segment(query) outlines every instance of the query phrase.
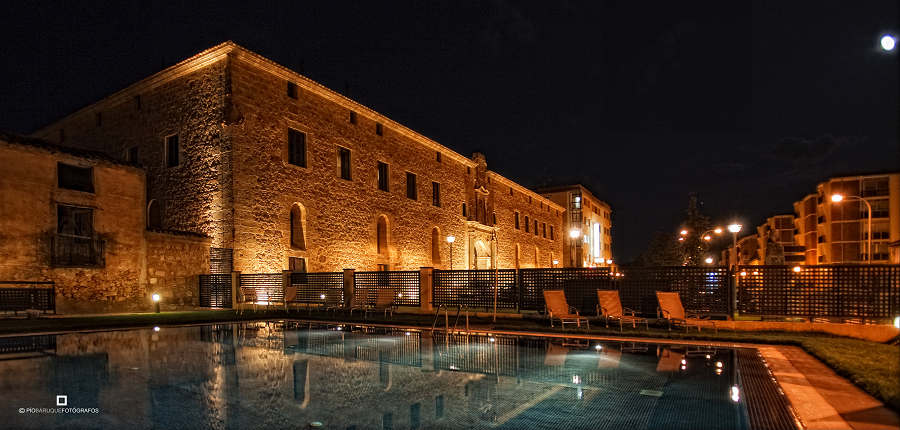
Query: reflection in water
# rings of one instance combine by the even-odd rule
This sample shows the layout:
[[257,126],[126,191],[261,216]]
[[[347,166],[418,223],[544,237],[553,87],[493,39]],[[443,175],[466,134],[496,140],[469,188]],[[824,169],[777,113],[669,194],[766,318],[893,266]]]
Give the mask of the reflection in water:
[[[0,339],[0,420],[14,428],[84,427],[126,428],[304,428],[313,424],[328,428],[656,428],[695,427],[728,429],[746,427],[744,404],[740,399],[733,349],[639,343],[474,335],[343,325],[271,322],[74,334]],[[67,395],[69,408],[98,408],[100,413],[62,414],[18,413],[18,408],[52,408],[57,395]]]

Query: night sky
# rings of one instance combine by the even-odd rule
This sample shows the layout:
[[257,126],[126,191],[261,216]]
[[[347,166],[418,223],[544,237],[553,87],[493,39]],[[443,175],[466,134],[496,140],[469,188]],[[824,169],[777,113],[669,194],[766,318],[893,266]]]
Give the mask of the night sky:
[[499,1],[291,1],[250,7],[234,2],[154,2],[142,9],[125,1],[53,2],[53,6],[9,1],[0,3],[0,129],[25,135],[169,66],[229,39],[354,99],[384,115],[468,157],[475,150],[485,153],[489,168],[529,188],[580,182],[613,209],[613,252],[615,261],[626,263],[646,247],[654,231],[677,232],[692,194],[715,226],[737,221],[754,228],[770,216],[794,212],[791,203],[815,191],[815,185],[835,176],[900,170],[900,101],[897,51],[883,52],[878,41],[884,34],[899,35],[900,1],[873,1],[701,2],[595,1]]

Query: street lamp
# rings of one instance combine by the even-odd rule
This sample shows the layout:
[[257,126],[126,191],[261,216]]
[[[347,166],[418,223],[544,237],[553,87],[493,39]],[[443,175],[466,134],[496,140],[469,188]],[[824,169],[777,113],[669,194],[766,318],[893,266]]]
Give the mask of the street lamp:
[[455,241],[455,237],[451,235],[446,238],[447,242],[449,243],[450,249],[450,270],[453,270],[453,257],[452,248],[453,244]]
[[571,245],[571,255],[570,260],[572,263],[572,267],[578,267],[575,263],[575,242],[579,237],[581,233],[580,229],[570,229]]
[[160,295],[158,294],[152,294],[152,299],[154,303],[155,313],[160,313]]
[[709,257],[708,256],[705,260],[706,263],[708,264],[712,264],[713,260],[713,258]]
[[736,237],[737,233],[741,231],[743,225],[739,224],[732,224],[727,227],[729,231],[733,233],[733,241],[732,258],[733,264],[736,268],[737,264],[737,258]]
[[832,201],[838,203],[845,199],[857,199],[867,204],[868,210],[868,234],[867,255],[867,259],[869,265],[872,261],[871,247],[872,239],[873,232],[872,231],[872,209],[870,203],[866,200],[856,196],[852,196],[844,197],[839,194],[834,194],[832,197]]

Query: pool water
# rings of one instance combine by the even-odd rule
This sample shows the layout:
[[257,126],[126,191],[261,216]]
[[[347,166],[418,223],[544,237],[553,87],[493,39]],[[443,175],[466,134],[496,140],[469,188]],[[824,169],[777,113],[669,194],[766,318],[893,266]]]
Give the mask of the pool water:
[[[735,349],[700,346],[513,336],[458,335],[406,329],[292,322],[251,323],[0,338],[0,428],[132,428],[249,429],[253,428],[404,429],[749,429]],[[65,406],[57,406],[57,396],[65,395]]]

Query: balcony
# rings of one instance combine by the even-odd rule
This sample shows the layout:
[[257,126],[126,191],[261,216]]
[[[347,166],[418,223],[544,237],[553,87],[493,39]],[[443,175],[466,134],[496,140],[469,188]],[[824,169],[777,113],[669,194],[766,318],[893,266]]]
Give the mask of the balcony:
[[105,242],[96,238],[72,236],[55,235],[51,237],[51,265],[55,267],[105,267]]

